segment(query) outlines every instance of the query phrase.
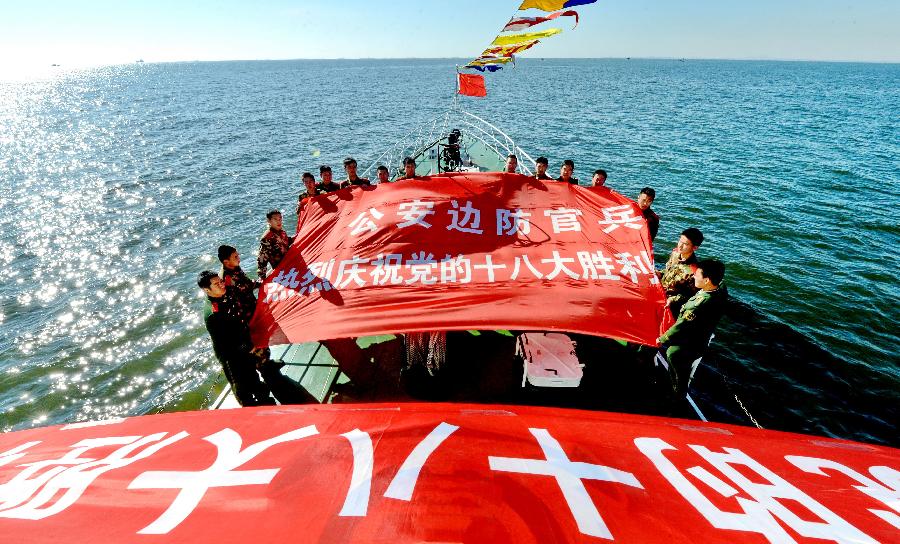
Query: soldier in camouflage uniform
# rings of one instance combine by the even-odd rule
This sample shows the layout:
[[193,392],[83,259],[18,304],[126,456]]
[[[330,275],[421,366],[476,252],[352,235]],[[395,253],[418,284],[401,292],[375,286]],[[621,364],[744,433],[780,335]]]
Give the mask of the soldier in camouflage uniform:
[[296,211],[298,218],[303,208],[305,201],[309,198],[326,192],[321,190],[316,185],[314,175],[309,172],[302,173],[302,182],[303,180],[305,190],[299,194]]
[[682,397],[686,396],[691,374],[693,361],[701,357],[719,320],[724,313],[728,296],[726,287],[722,282],[724,275],[724,265],[716,260],[706,260],[698,262],[693,278],[697,291],[681,308],[676,322],[657,340],[669,361],[669,372],[676,395]]
[[238,303],[241,320],[248,325],[256,307],[256,296],[253,292],[261,286],[261,280],[251,280],[243,271],[240,266],[240,256],[236,248],[228,245],[223,245],[218,248],[218,257],[222,265],[221,276],[224,281],[227,291]]
[[247,326],[241,321],[239,306],[227,291],[223,280],[212,271],[203,271],[198,277],[198,286],[206,293],[208,298],[204,314],[204,321],[211,338],[215,355],[219,361],[239,403],[243,406],[274,405],[275,401],[269,395],[269,388],[261,381],[256,369],[257,358],[251,354],[252,344]]
[[678,316],[681,308],[687,300],[697,292],[693,276],[698,262],[694,251],[703,243],[703,235],[700,230],[692,227],[684,230],[681,234],[679,241],[672,253],[661,276],[660,281],[667,298],[667,303],[673,316]]
[[284,257],[294,238],[288,236],[283,229],[283,221],[281,212],[276,209],[267,213],[267,220],[269,227],[261,239],[260,244],[257,261],[258,267],[258,276],[262,281],[266,278],[268,264],[274,270]]

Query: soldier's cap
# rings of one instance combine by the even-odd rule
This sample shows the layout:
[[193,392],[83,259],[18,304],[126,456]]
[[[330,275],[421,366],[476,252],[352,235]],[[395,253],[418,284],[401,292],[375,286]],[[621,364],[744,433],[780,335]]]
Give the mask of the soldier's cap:
[[331,172],[332,170],[330,166],[326,165],[321,165],[319,169],[321,174],[322,173],[328,171],[326,172]]
[[343,163],[344,167],[345,167],[352,164],[352,165],[356,165],[357,161],[352,157],[347,156],[343,161]]

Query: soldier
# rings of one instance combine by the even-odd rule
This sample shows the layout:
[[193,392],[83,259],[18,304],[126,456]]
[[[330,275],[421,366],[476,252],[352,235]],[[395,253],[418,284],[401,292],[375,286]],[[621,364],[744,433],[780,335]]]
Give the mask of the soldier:
[[592,187],[601,187],[605,186],[605,183],[607,179],[607,174],[605,170],[601,169],[596,169],[592,177]]
[[661,284],[666,293],[668,305],[673,316],[677,316],[682,305],[697,291],[693,277],[697,264],[697,258],[694,251],[702,244],[704,237],[700,230],[692,227],[684,230],[680,236],[679,241],[673,250],[661,276]]
[[703,355],[712,334],[725,309],[728,296],[727,289],[723,283],[725,268],[719,260],[704,260],[697,263],[693,278],[694,284],[698,291],[681,307],[677,320],[658,340],[669,362],[669,369],[676,395],[682,398],[686,395],[692,372],[692,363]]
[[655,198],[655,189],[648,187],[644,187],[640,192],[637,202],[638,206],[642,211],[642,213],[648,224],[651,240],[653,242],[658,232],[660,219],[658,215],[650,208]]
[[328,193],[336,191],[340,189],[340,185],[332,181],[332,170],[330,166],[326,165],[322,165],[320,168],[320,179],[322,180],[319,187],[321,193]]
[[535,178],[538,180],[554,180],[550,176],[546,174],[549,164],[548,158],[541,156],[536,161],[536,169]]
[[353,157],[348,157],[342,162],[348,178],[339,183],[341,188],[345,188],[355,186],[370,186],[371,182],[366,178],[359,178],[357,174],[357,161]]
[[378,165],[377,170],[378,184],[387,183],[390,181],[389,176],[389,171],[387,167],[383,165]]
[[218,249],[218,258],[222,264],[221,276],[224,282],[227,291],[238,307],[237,315],[245,325],[249,323],[256,307],[256,297],[253,291],[261,286],[261,280],[251,280],[243,271],[240,266],[240,256],[236,248],[228,245],[221,245]]
[[416,163],[414,159],[410,157],[405,157],[403,163],[405,173],[397,180],[410,179],[414,179],[416,176]]
[[516,173],[517,167],[517,156],[514,154],[509,154],[506,160],[504,173]]
[[561,175],[556,181],[564,182],[572,184],[578,185],[578,179],[571,177],[574,171],[575,166],[573,161],[568,159],[563,161],[561,168]]
[[258,267],[258,275],[261,280],[266,278],[267,274],[267,266],[271,264],[273,271],[281,261],[291,245],[293,238],[288,236],[283,229],[283,223],[281,211],[274,209],[266,214],[268,224],[268,228],[261,239],[260,244],[257,261]]
[[296,212],[298,216],[299,216],[303,208],[304,202],[307,199],[322,193],[319,187],[316,186],[315,179],[312,173],[308,172],[302,173],[302,182],[303,180],[305,190],[299,194]]
[[247,326],[231,313],[232,303],[227,294],[225,282],[211,270],[199,273],[197,284],[208,295],[204,315],[204,321],[212,342],[215,355],[219,361],[239,403],[243,406],[274,405],[275,401],[269,395],[269,389],[260,379],[256,369],[257,358],[250,354],[252,344]]

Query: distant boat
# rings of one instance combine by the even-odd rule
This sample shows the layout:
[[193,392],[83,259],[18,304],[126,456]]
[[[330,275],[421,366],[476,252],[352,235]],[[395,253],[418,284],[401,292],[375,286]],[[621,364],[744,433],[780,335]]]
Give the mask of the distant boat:
[[143,63],[144,61],[143,59],[139,59],[135,62],[138,63]]
[[50,67],[59,67],[60,65],[55,63],[50,65],[52,66]]

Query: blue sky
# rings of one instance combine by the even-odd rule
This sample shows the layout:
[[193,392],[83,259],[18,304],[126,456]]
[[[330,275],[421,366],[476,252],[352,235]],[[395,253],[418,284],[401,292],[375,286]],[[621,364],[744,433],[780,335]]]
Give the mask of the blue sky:
[[[475,57],[492,39],[518,6],[517,0],[396,0],[192,1],[12,1],[0,0],[0,69],[56,62],[65,66],[123,63],[142,58],[148,62],[197,60],[395,57]],[[900,62],[900,0],[600,0],[597,4],[579,7],[583,19],[576,31],[569,31],[571,18],[539,28],[559,26],[568,30],[524,55],[540,57],[648,57],[870,61]]]

